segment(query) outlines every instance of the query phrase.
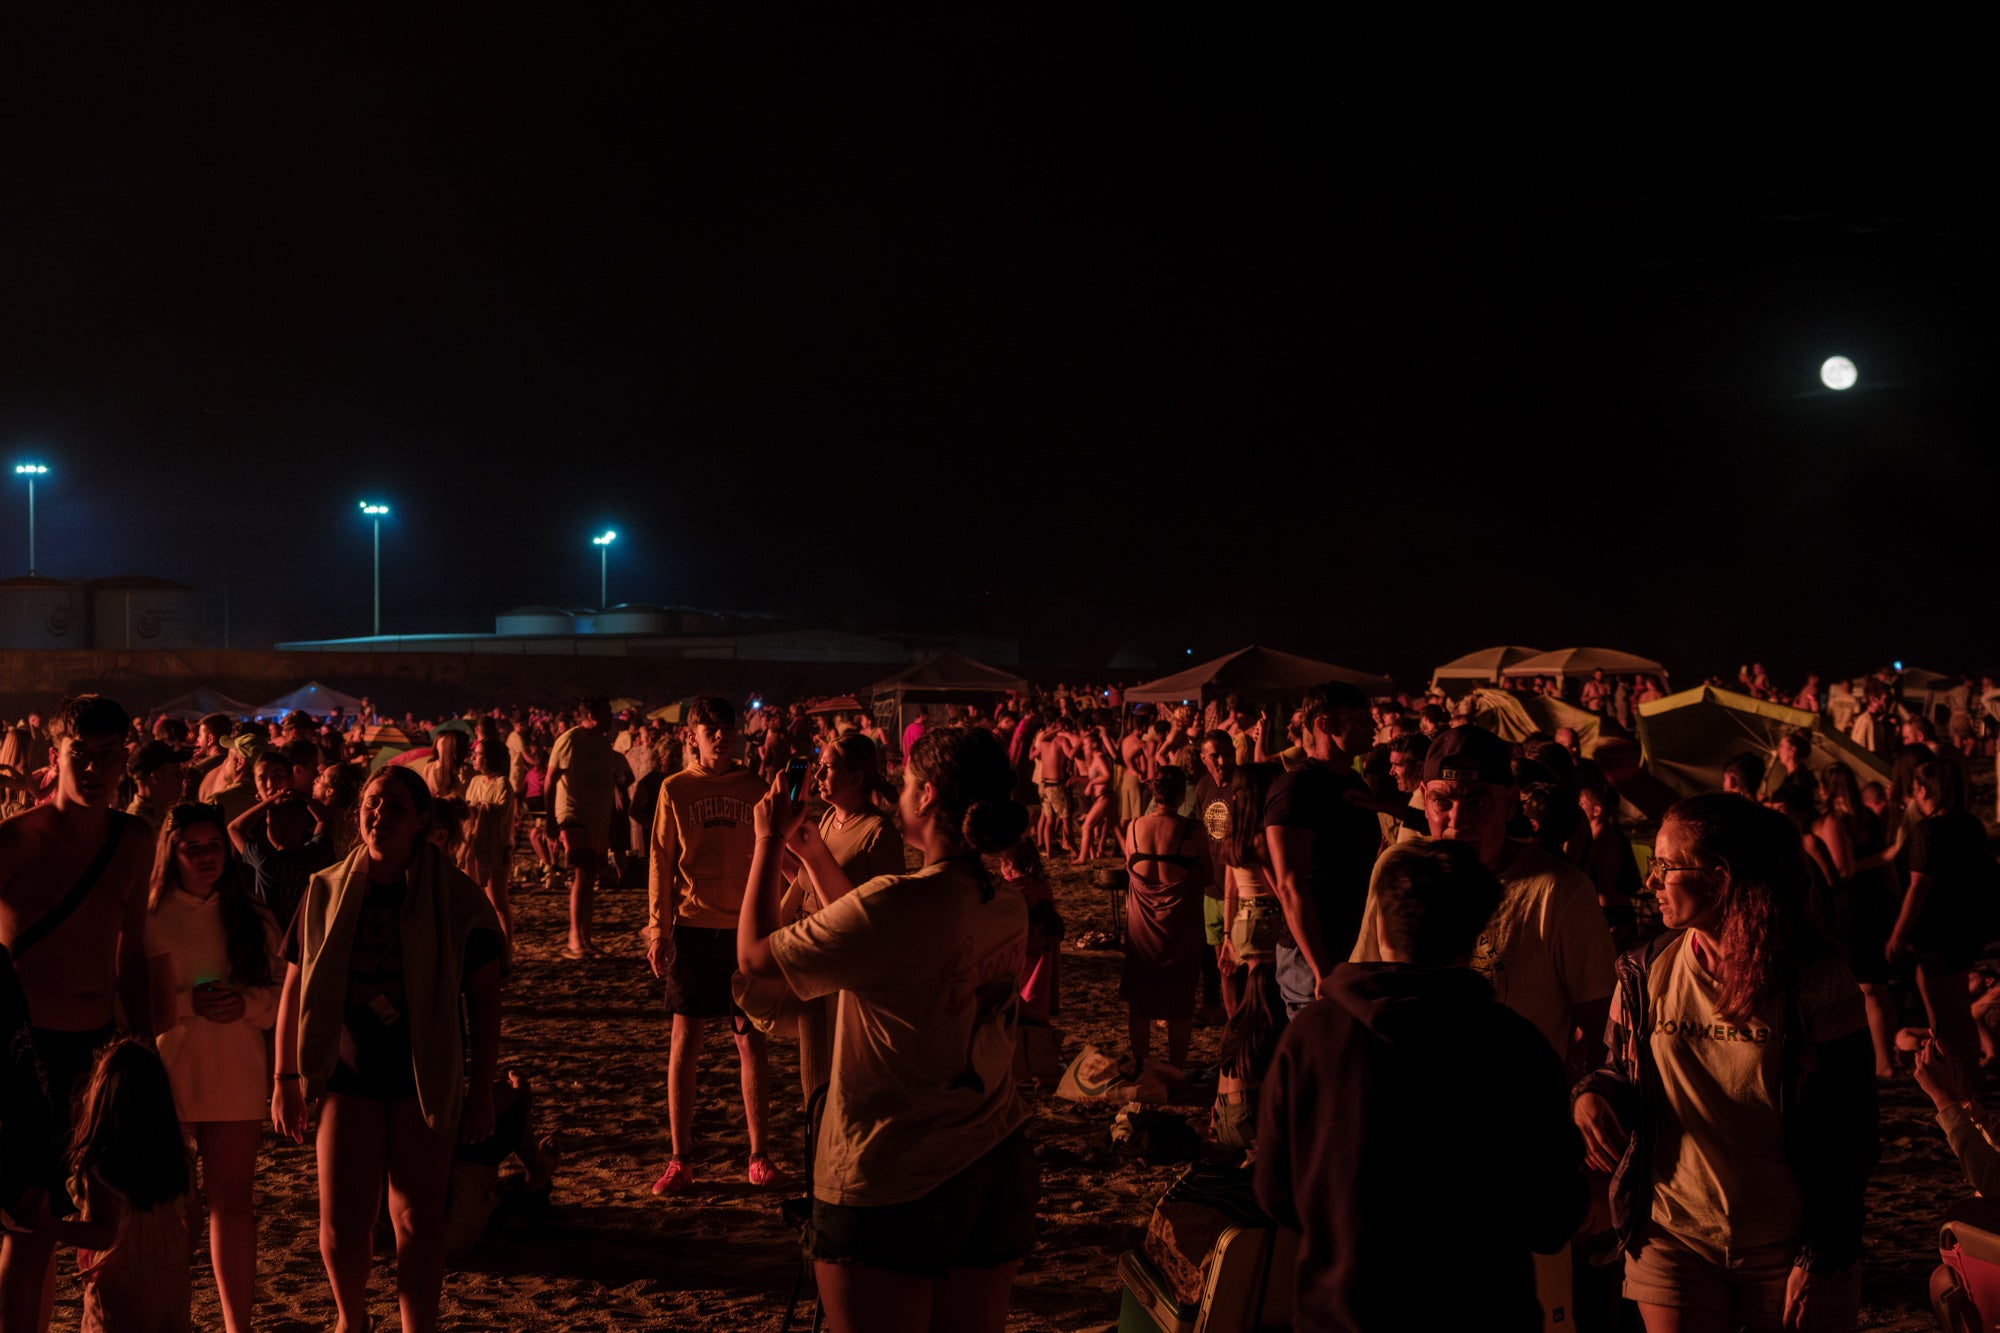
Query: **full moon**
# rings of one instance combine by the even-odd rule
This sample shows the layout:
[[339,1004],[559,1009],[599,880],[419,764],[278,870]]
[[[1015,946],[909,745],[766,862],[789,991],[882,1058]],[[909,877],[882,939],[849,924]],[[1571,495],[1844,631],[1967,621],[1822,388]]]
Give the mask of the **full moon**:
[[1820,371],[1822,382],[1830,389],[1838,391],[1850,388],[1857,382],[1858,374],[1854,363],[1844,356],[1834,356],[1824,362]]

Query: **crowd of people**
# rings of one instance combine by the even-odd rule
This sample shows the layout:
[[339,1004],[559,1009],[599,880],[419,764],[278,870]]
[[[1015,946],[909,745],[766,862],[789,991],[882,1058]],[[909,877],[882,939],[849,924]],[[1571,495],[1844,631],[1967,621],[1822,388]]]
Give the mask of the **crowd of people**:
[[[1122,887],[1123,1080],[1159,1073],[1212,1094],[1208,1136],[1277,1222],[1298,1232],[1298,1328],[1411,1327],[1411,1295],[1435,1278],[1437,1210],[1448,1201],[1449,1266],[1480,1291],[1493,1327],[1672,1328],[1852,1328],[1878,1082],[1912,1065],[1976,1184],[2000,1161],[1976,1092],[2000,1013],[2000,977],[1976,970],[2000,890],[1966,780],[1967,750],[1902,716],[1894,784],[1863,784],[1842,764],[1815,768],[1803,733],[1730,763],[1722,791],[1683,798],[1635,850],[1619,793],[1570,730],[1509,743],[1435,697],[1371,698],[1336,684],[1288,699],[1127,708],[1115,686],[1039,692],[901,715],[701,696],[655,718],[582,703],[402,722],[397,752],[366,745],[379,717],[142,718],[89,694],[7,731],[0,775],[0,1023],[11,1038],[0,1074],[0,1330],[46,1328],[58,1250],[75,1248],[90,1328],[185,1327],[191,1243],[206,1216],[210,1270],[229,1333],[250,1329],[258,1245],[254,1169],[264,1130],[317,1145],[321,1251],[340,1329],[367,1329],[366,1288],[386,1213],[404,1329],[435,1328],[447,1260],[474,1244],[495,1208],[547,1209],[561,1148],[501,1047],[501,1010],[516,933],[509,888],[520,874],[568,892],[563,957],[580,968],[613,947],[593,930],[597,893],[619,881],[646,885],[644,952],[670,1015],[664,1155],[653,1193],[688,1207],[720,1158],[699,1148],[694,1113],[707,1025],[729,1024],[748,1132],[735,1172],[759,1189],[784,1181],[767,1136],[769,1098],[795,1098],[811,1121],[809,1254],[833,1329],[1001,1329],[1016,1270],[1035,1245],[1039,1183],[1022,1053],[1053,1040],[1066,926],[1046,868],[1067,858]],[[1660,692],[1652,680],[1580,684],[1579,705],[1611,718]],[[797,1043],[799,1089],[769,1087],[770,1041]],[[1223,1026],[1215,1067],[1189,1068],[1192,1031],[1203,1016]],[[1905,1029],[1897,985],[1913,975],[1926,1022]]]

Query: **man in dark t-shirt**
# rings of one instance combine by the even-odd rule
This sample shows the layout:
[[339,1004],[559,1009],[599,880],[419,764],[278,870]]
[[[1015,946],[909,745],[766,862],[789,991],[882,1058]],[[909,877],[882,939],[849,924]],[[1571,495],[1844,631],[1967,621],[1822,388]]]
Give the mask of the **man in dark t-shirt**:
[[1300,768],[1282,775],[1273,785],[1264,808],[1265,839],[1277,895],[1287,928],[1276,949],[1276,975],[1289,1009],[1294,1013],[1315,997],[1322,976],[1351,953],[1360,926],[1381,832],[1376,816],[1353,798],[1367,798],[1367,788],[1352,768],[1352,756],[1368,748],[1374,731],[1367,697],[1351,685],[1336,683],[1307,693],[1301,711],[1303,742],[1308,758]]

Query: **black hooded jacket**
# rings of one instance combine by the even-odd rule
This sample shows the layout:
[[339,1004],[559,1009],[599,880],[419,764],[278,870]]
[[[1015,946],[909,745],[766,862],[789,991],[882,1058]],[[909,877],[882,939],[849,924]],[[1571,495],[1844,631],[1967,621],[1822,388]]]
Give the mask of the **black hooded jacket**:
[[1304,1333],[1424,1327],[1450,1313],[1494,1330],[1542,1328],[1530,1252],[1555,1253],[1571,1238],[1584,1213],[1583,1147],[1568,1110],[1567,1083],[1559,1058],[1535,1026],[1495,1001],[1486,980],[1468,969],[1346,963],[1329,973],[1328,997],[1307,1007],[1288,1025],[1263,1086],[1255,1181],[1259,1201],[1272,1216],[1301,1233],[1296,1327]]

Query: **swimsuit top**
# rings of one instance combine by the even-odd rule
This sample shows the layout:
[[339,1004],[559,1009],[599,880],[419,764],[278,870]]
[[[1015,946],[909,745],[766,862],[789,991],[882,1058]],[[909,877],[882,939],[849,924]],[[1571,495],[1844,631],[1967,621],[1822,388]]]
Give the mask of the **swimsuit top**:
[[1184,871],[1191,871],[1197,867],[1197,857],[1169,852],[1141,852],[1130,853],[1125,860],[1128,873],[1139,876],[1138,866],[1142,862],[1154,862],[1164,865],[1176,867]]

